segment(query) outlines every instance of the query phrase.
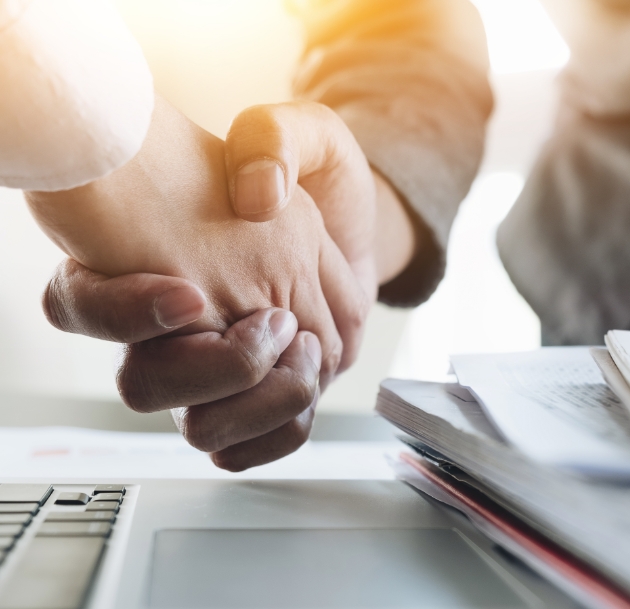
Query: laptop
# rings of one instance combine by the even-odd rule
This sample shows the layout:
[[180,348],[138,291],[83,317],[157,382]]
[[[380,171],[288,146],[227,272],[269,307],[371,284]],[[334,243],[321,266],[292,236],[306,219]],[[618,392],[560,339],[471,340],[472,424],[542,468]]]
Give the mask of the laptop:
[[137,479],[43,480],[1,479],[0,488],[0,609],[131,609],[270,608],[321,609],[335,608],[502,607],[575,607],[573,601],[478,533],[464,516],[425,497],[399,481],[319,480],[141,480]]

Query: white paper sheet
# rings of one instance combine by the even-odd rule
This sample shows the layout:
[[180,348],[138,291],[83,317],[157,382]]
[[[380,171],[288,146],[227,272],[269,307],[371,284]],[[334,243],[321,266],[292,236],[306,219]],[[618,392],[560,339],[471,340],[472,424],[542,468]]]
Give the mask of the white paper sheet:
[[273,463],[235,474],[216,468],[207,455],[190,447],[180,435],[175,433],[144,433],[116,432],[64,427],[45,427],[41,428],[0,428],[0,477],[75,478],[183,478],[258,479],[394,479],[394,474],[385,461],[384,453],[399,450],[399,443],[375,442],[308,442],[294,454]]
[[619,368],[613,359],[608,349],[600,347],[591,347],[590,353],[610,388],[620,400],[623,405],[630,411],[630,387]]
[[470,389],[506,439],[530,457],[551,464],[573,468],[591,474],[627,477],[630,473],[630,415],[604,381],[587,348],[546,348],[531,352],[506,354],[458,355],[451,358],[459,382]]
[[605,337],[605,342],[612,358],[626,382],[630,382],[630,331],[612,330],[607,333]]

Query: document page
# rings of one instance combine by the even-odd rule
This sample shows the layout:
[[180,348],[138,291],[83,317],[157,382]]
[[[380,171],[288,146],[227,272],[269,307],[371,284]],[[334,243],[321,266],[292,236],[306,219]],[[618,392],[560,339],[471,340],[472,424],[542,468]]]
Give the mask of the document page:
[[531,352],[504,354],[460,355],[451,357],[452,365],[460,383],[470,389],[506,439],[532,458],[557,465],[570,467],[592,475],[630,476],[630,416],[617,397],[608,387],[586,347],[546,348]]
[[616,330],[610,330],[605,337],[605,342],[608,348],[610,355],[626,383],[630,383],[630,331]]

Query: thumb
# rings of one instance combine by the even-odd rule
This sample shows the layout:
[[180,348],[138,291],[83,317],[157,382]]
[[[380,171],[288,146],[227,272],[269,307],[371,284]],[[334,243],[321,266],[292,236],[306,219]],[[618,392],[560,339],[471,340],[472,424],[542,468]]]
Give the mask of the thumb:
[[298,183],[313,198],[321,213],[326,229],[352,267],[360,273],[359,268],[365,265],[373,247],[376,195],[374,178],[368,163],[357,141],[340,117],[327,106],[311,102],[297,102],[249,107],[236,117],[226,138],[226,169],[232,205],[237,216],[250,221],[266,221],[277,217],[292,198]]
[[293,122],[281,105],[251,106],[238,115],[234,120],[227,135],[225,146],[226,170],[231,203],[236,215],[248,221],[257,222],[267,221],[277,217],[294,194],[298,182],[300,167],[300,150],[299,135],[287,124]]

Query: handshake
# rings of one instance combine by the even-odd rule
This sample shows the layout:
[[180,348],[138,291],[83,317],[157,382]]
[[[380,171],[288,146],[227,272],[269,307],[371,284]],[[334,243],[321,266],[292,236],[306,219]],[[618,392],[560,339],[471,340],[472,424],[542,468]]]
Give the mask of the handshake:
[[296,450],[308,437],[319,393],[356,358],[367,313],[376,297],[378,286],[398,275],[412,258],[415,243],[411,223],[400,201],[384,179],[372,170],[350,131],[332,110],[317,104],[300,102],[250,108],[236,118],[225,142],[200,129],[159,98],[142,151],[130,162],[110,175],[70,191],[26,193],[30,209],[44,232],[70,256],[58,269],[44,295],[44,309],[51,323],[59,329],[126,344],[117,373],[118,388],[127,405],[140,413],[171,409],[178,427],[189,443],[208,454],[218,466],[235,472],[278,459]]

